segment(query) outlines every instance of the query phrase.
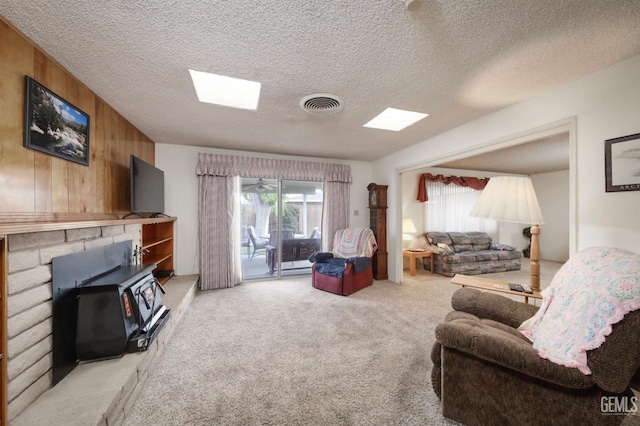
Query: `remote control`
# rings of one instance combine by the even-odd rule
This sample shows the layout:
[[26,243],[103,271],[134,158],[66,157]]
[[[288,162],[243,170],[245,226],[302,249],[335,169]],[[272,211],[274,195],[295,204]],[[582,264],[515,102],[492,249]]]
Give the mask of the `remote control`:
[[510,282],[509,286],[510,290],[519,292],[523,292],[524,291],[523,287],[519,284],[511,284]]
[[524,292],[528,294],[533,294],[533,292],[529,285],[523,284],[522,283],[521,287]]

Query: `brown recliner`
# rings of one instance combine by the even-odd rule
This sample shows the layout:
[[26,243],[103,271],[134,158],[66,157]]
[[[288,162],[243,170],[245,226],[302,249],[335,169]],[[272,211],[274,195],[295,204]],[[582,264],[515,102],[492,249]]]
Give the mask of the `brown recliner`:
[[378,246],[371,228],[349,228],[336,231],[333,242],[333,252],[315,252],[309,259],[312,263],[312,286],[318,289],[344,296],[348,296],[372,284],[373,276],[371,258]]
[[564,367],[541,357],[531,343],[516,329],[523,321],[533,316],[538,308],[532,305],[521,303],[499,295],[463,287],[454,293],[451,303],[454,309],[435,330],[436,340],[430,355],[434,365],[431,373],[433,388],[442,401],[443,416],[468,425],[619,425],[630,414],[640,410],[640,403],[633,395],[630,385],[635,389],[640,365],[640,311],[633,311],[612,327],[612,332],[600,347],[587,352],[588,365],[593,374],[585,375],[575,368]]

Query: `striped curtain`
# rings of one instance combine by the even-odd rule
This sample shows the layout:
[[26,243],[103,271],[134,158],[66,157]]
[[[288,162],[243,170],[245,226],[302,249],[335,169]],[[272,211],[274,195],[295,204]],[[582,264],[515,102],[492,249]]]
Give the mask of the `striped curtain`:
[[328,181],[324,183],[324,190],[322,232],[322,251],[328,251],[332,249],[333,239],[334,235],[338,230],[348,228],[349,222],[349,213],[350,183]]
[[238,176],[257,178],[318,181],[324,182],[323,225],[323,250],[327,250],[336,230],[348,227],[350,185],[352,181],[350,166],[338,164],[212,154],[201,154],[198,157],[196,172],[199,179],[199,238],[200,288],[204,290],[233,287],[240,282],[239,265],[239,256],[235,256],[235,219],[238,215],[235,201],[234,178]]
[[[199,253],[200,275],[200,289],[205,290],[232,287],[237,284],[235,269],[236,265],[234,258],[233,219],[233,176],[218,176],[202,175],[199,181]],[[223,200],[230,200],[224,203]]]
[[247,157],[231,155],[205,154],[198,154],[197,175],[232,176],[239,176],[253,178],[282,179],[293,180],[318,181],[327,182],[327,181],[352,183],[350,166],[338,164],[266,158]]

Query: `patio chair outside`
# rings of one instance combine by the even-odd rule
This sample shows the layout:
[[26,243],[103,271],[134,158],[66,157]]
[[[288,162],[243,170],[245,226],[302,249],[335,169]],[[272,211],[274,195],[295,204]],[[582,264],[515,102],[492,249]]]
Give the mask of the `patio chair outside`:
[[266,247],[270,240],[261,238],[256,235],[255,228],[252,226],[248,226],[247,229],[249,238],[253,247],[253,251],[249,257],[250,261],[255,255],[257,251],[261,249],[266,250]]

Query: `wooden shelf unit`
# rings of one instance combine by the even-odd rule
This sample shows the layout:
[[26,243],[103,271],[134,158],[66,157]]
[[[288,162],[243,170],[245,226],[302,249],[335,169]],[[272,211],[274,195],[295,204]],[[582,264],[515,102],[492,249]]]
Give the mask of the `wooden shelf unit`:
[[168,218],[159,221],[142,225],[142,263],[147,264],[154,263],[158,266],[153,271],[160,283],[163,284],[172,276],[162,276],[164,271],[171,271],[173,274],[174,266],[174,224],[175,218]]

